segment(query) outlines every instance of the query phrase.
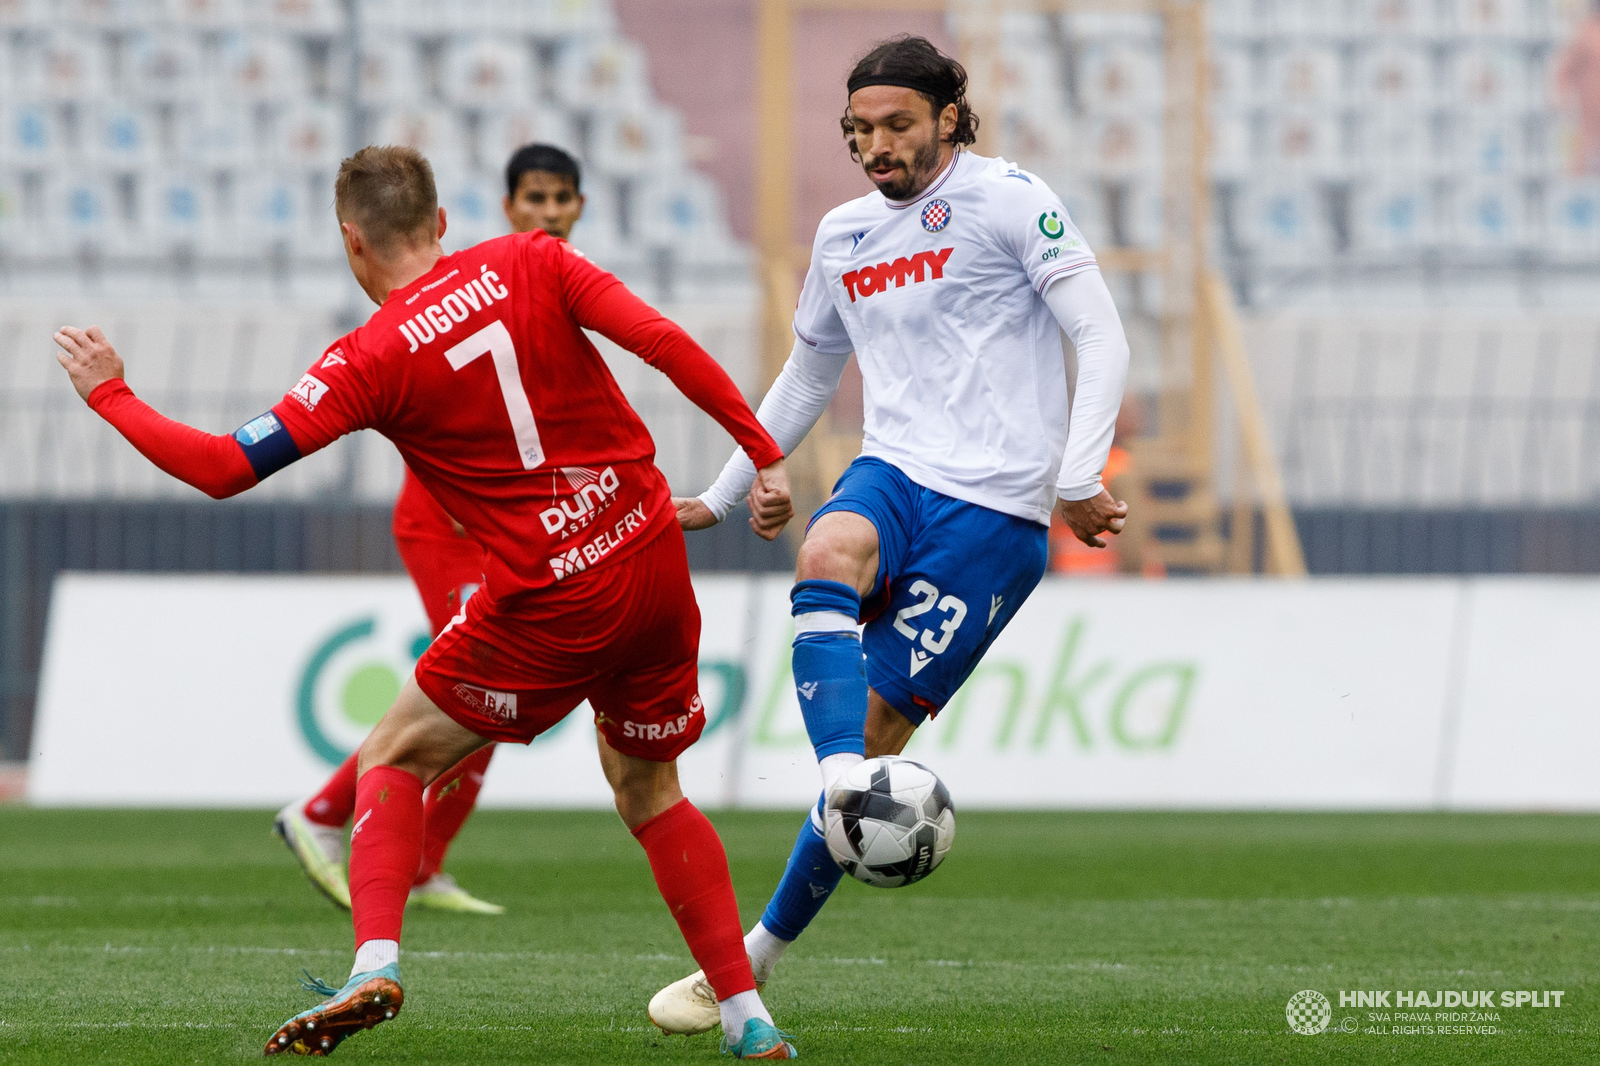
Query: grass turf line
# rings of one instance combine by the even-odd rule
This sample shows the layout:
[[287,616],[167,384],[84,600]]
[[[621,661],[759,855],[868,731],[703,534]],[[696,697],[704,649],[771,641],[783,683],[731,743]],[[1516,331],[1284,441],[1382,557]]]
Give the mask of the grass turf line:
[[[1559,816],[962,812],[952,856],[928,882],[897,891],[871,890],[850,880],[781,966],[765,997],[808,1061],[843,1063],[1589,1063],[1597,1060],[1600,933],[1600,818]],[[278,1022],[315,1001],[293,982],[302,965],[338,985],[351,962],[349,920],[314,893],[269,831],[269,812],[39,811],[0,807],[0,1063],[253,1061]],[[505,918],[412,913],[401,963],[409,1000],[398,1021],[353,1037],[335,1053],[341,1059],[403,1063],[711,1063],[718,1037],[666,1038],[647,1025],[647,997],[694,966],[652,884],[644,855],[612,814],[489,812],[470,821],[447,865],[470,890],[510,908]],[[1500,1009],[1499,1036],[1296,1035],[1287,1027],[1283,1006],[1302,987],[1334,998],[1334,1022],[1368,1012],[1337,1007],[1338,989],[1563,989],[1561,1009]],[[773,888],[802,814],[714,814],[728,848],[747,925]]]

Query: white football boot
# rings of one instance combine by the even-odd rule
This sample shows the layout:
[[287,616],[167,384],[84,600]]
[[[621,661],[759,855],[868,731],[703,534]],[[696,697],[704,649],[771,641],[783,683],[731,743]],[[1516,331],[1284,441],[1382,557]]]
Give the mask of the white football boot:
[[[648,1014],[651,1022],[668,1034],[688,1036],[706,1032],[721,1024],[721,1016],[716,995],[702,971],[697,971],[659,990],[648,1004]],[[759,992],[764,988],[765,982],[757,982],[756,988]]]
[[308,819],[304,812],[304,801],[296,801],[283,808],[275,817],[273,829],[295,856],[305,874],[314,886],[336,905],[346,910],[352,908],[347,875],[344,868],[345,828],[321,825]]

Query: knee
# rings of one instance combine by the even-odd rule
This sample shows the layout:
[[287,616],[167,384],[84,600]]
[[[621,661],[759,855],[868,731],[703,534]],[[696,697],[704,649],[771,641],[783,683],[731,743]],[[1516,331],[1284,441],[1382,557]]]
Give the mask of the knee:
[[798,580],[840,580],[838,575],[842,568],[840,554],[829,539],[812,537],[806,540],[797,553],[796,576]]
[[608,776],[613,789],[615,805],[619,815],[631,831],[661,813],[683,798],[678,782],[675,762],[659,763],[636,758],[623,757]]
[[801,581],[812,580],[834,581],[851,586],[863,597],[870,592],[875,573],[875,560],[870,563],[848,545],[842,544],[834,538],[807,538],[797,554],[796,579]]

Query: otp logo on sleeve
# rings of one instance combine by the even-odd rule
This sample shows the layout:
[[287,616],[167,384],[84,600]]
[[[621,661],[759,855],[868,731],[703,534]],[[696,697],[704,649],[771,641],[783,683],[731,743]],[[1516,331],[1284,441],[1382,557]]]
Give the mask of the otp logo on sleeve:
[[323,396],[327,393],[329,386],[324,382],[311,374],[307,372],[287,394],[296,400],[309,411],[313,411]]

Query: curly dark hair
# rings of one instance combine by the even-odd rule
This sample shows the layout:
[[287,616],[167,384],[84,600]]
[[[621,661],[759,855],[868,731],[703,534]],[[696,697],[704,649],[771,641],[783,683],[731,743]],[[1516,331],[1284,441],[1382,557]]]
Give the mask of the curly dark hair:
[[[858,60],[852,68],[847,84],[864,77],[884,77],[901,79],[914,83],[917,93],[929,102],[936,120],[946,106],[953,104],[957,110],[956,125],[949,142],[958,145],[972,145],[975,141],[979,120],[965,100],[968,78],[965,68],[955,59],[942,53],[925,37],[903,34],[880,42]],[[853,140],[853,122],[848,106],[840,121],[842,133],[849,143],[852,158],[860,159]]]

